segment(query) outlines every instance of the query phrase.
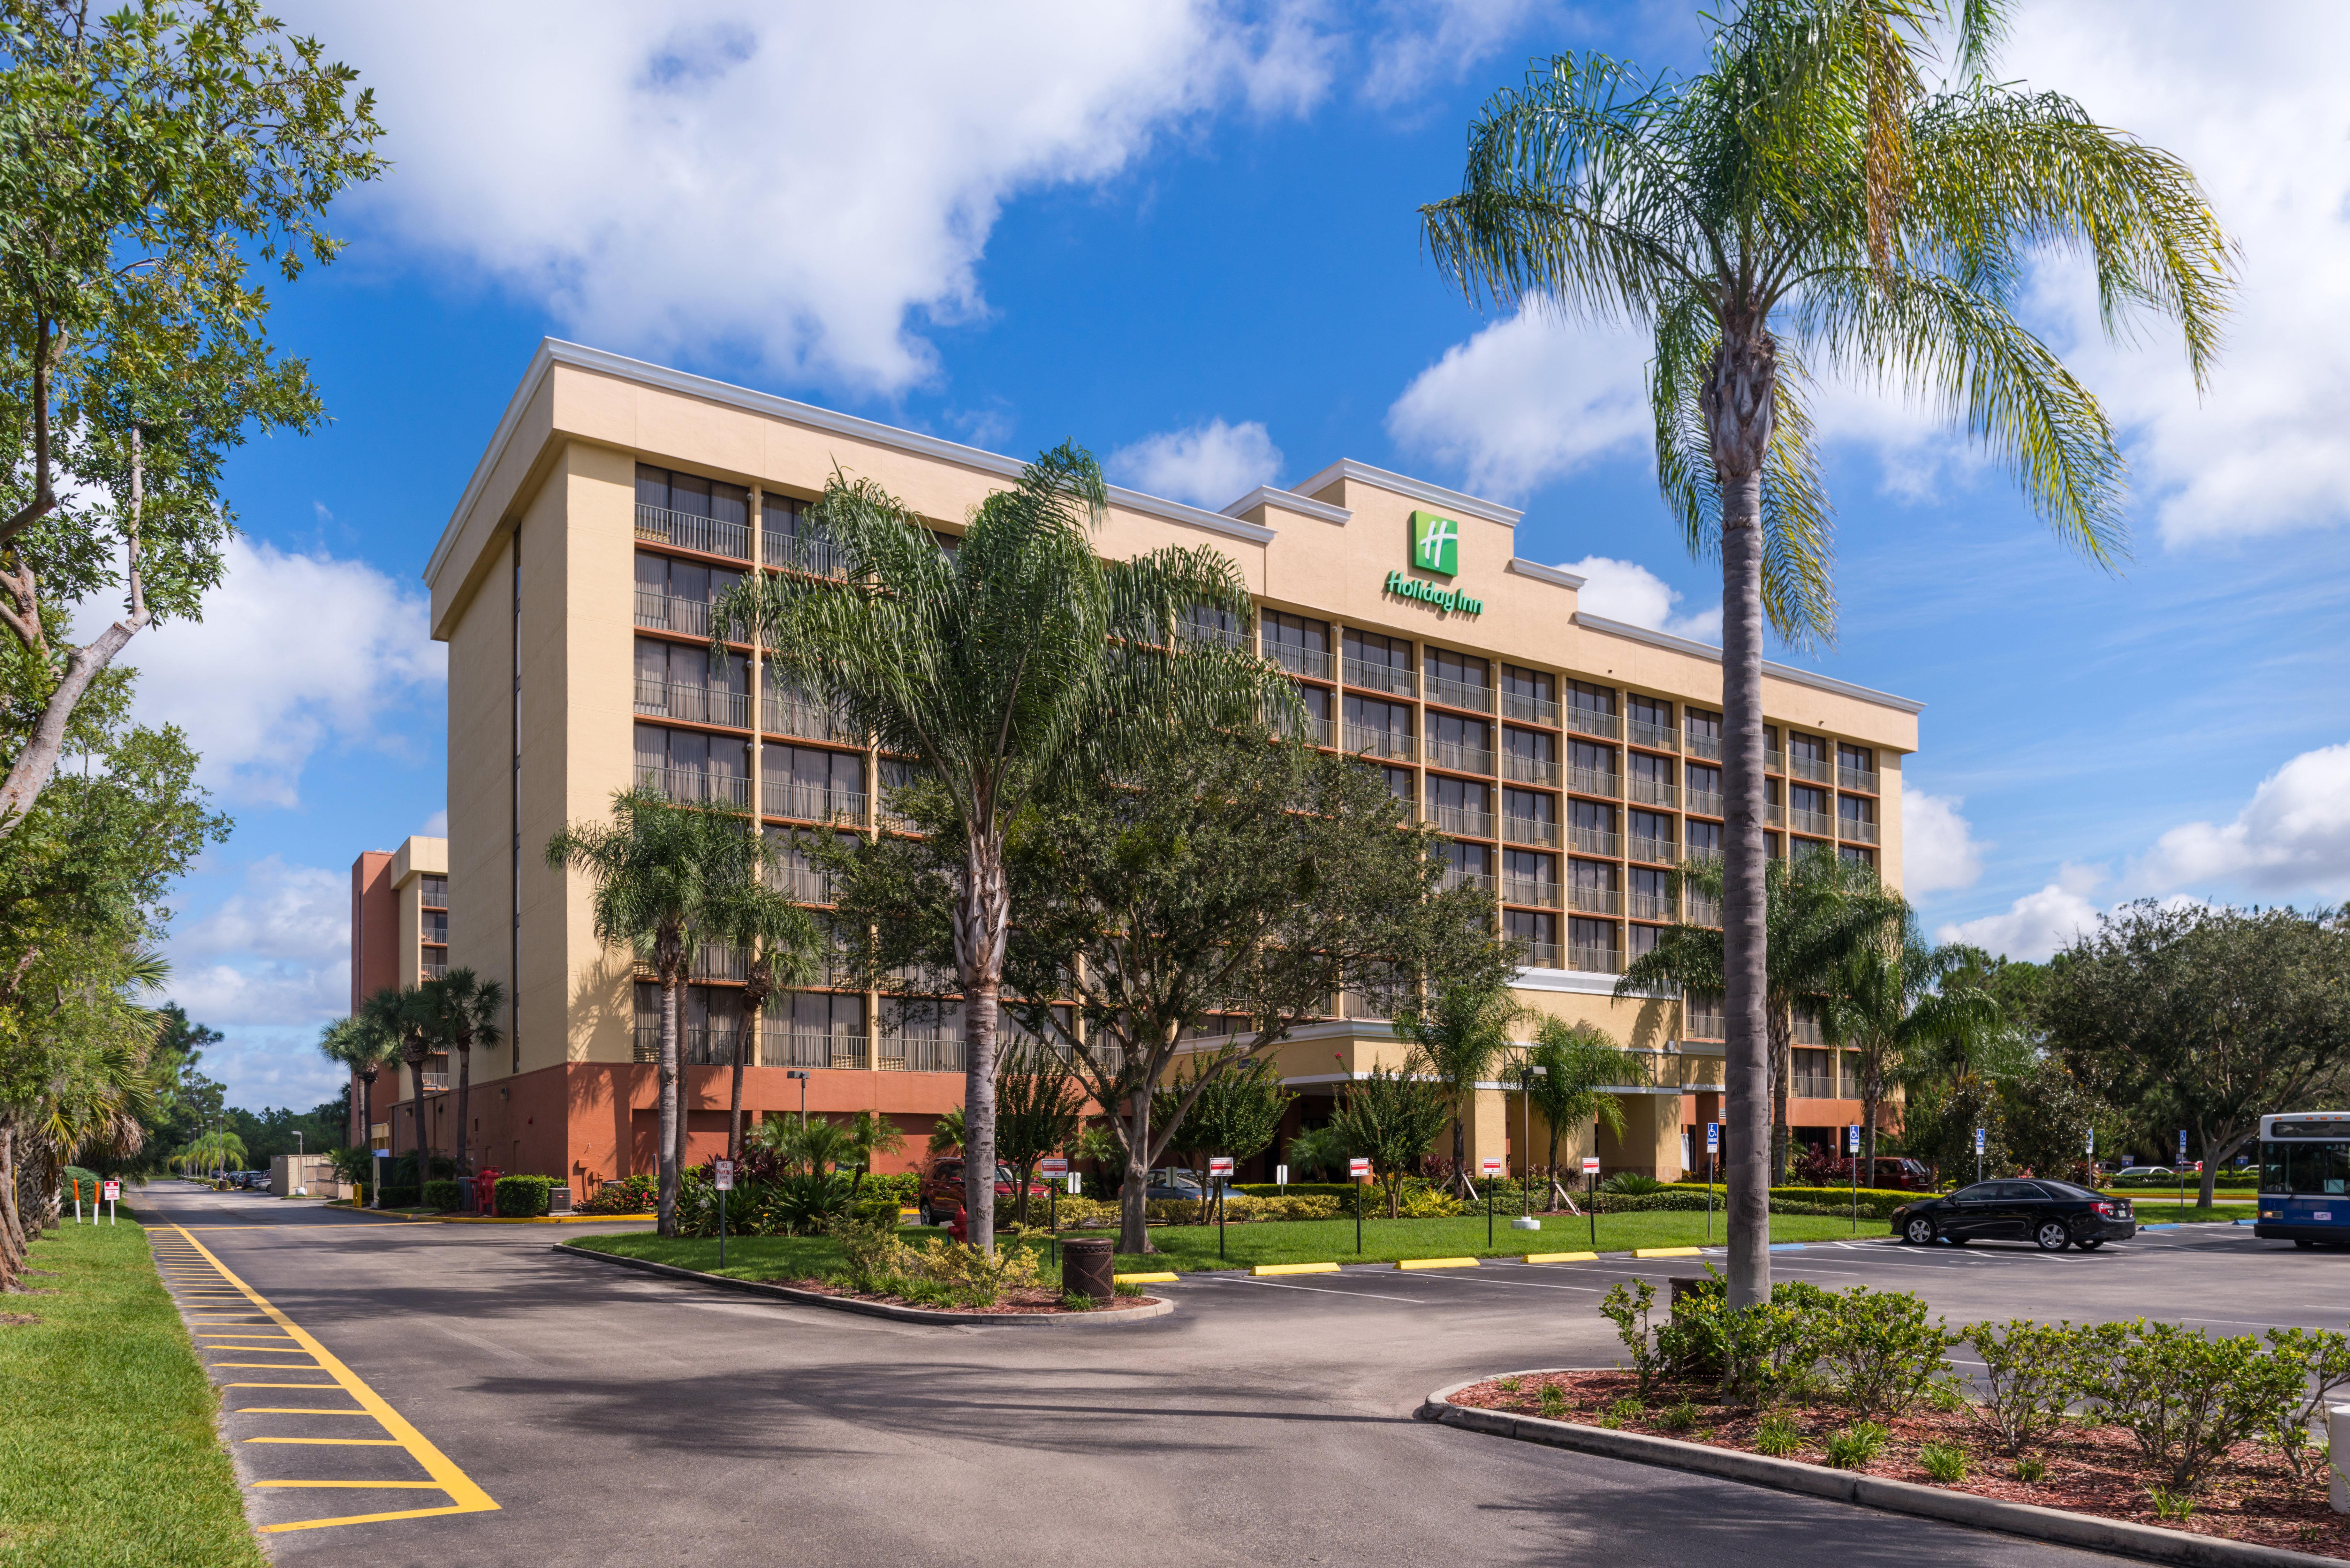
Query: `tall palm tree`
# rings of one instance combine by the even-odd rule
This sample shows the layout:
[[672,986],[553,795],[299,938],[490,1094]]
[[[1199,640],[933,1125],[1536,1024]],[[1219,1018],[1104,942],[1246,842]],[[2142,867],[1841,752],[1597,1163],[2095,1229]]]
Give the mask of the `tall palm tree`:
[[[1741,1306],[1768,1296],[1762,653],[1763,619],[1795,644],[1833,634],[1829,508],[1812,445],[1805,387],[1814,369],[1901,389],[1948,413],[1998,456],[2059,536],[2101,564],[2123,552],[2123,462],[2099,404],[2012,312],[2033,255],[2054,248],[2091,261],[2108,331],[2126,333],[2140,310],[2178,321],[2197,386],[2206,385],[2232,286],[2230,245],[2183,162],[2096,124],[2073,99],[1988,79],[2004,8],[1999,0],[1752,0],[1719,25],[1705,73],[1650,78],[1597,55],[1560,56],[1491,101],[1473,127],[1461,193],[1421,209],[1425,244],[1464,296],[1641,328],[1655,341],[1649,379],[1660,485],[1692,552],[1721,559],[1727,841],[1726,901],[1731,1300]],[[1958,86],[1928,85],[1937,28],[1953,39]]]
[[[1562,1131],[1570,1127],[1593,1127],[1602,1124],[1620,1138],[1627,1119],[1617,1096],[1604,1092],[1603,1085],[1618,1081],[1624,1071],[1624,1055],[1602,1030],[1589,1023],[1574,1023],[1549,1014],[1539,1025],[1526,1064],[1542,1070],[1528,1076],[1528,1092],[1534,1106],[1544,1111],[1548,1133],[1547,1164],[1555,1190],[1557,1186],[1557,1151]],[[1530,1191],[1532,1171],[1523,1172]]]
[[1067,444],[1027,465],[1016,482],[975,506],[955,547],[944,547],[923,518],[873,481],[835,473],[811,516],[829,536],[843,567],[840,577],[762,573],[733,589],[712,609],[712,657],[723,659],[731,641],[767,647],[776,673],[927,772],[951,799],[968,847],[954,887],[953,935],[965,1032],[965,1179],[971,1244],[993,1249],[993,1100],[1001,981],[1010,919],[1003,848],[1008,825],[1044,791],[1112,772],[1170,728],[1260,723],[1303,727],[1302,701],[1279,668],[1212,639],[1185,637],[1200,610],[1246,619],[1251,603],[1236,562],[1212,548],[1164,547],[1124,562],[1099,558],[1091,536],[1107,513],[1107,492],[1094,457]]
[[671,804],[650,790],[616,792],[610,821],[573,824],[550,837],[545,855],[550,867],[579,869],[592,880],[591,929],[607,947],[627,947],[651,967],[661,990],[658,1075],[659,1138],[658,1231],[663,1237],[678,1234],[677,1199],[688,1137],[681,1065],[680,997],[703,941],[709,940],[743,886],[755,877],[764,844],[740,813]]
[[1905,900],[1877,936],[1849,953],[1838,981],[1824,999],[1821,1022],[1828,1039],[1859,1055],[1864,1122],[1864,1170],[1874,1175],[1880,1108],[1888,1091],[1924,1045],[1941,1045],[1961,1049],[2000,1024],[2002,1012],[1995,996],[1971,981],[1968,970],[1976,950],[1958,945],[1933,947],[1924,942]]
[[[363,1145],[371,1139],[373,1087],[382,1069],[398,1059],[398,1039],[363,1009],[360,1013],[332,1022],[323,1029],[318,1047],[325,1055],[350,1071],[359,1086],[361,1138]],[[379,1170],[375,1183],[379,1201],[380,1182]]]
[[771,840],[744,861],[749,877],[738,887],[723,892],[712,913],[709,934],[743,953],[743,1027],[733,1050],[729,1110],[728,1158],[740,1160],[743,1148],[743,1100],[747,1061],[758,1049],[765,1011],[778,993],[811,983],[817,972],[816,954],[820,940],[812,917],[766,879],[773,862]]
[[1529,1015],[1529,1010],[1515,1002],[1506,983],[1488,986],[1453,985],[1440,989],[1427,1005],[1399,1010],[1392,1023],[1398,1040],[1422,1054],[1433,1076],[1440,1083],[1452,1112],[1452,1162],[1454,1186],[1472,1199],[1477,1193],[1466,1171],[1465,1116],[1481,1083],[1490,1078],[1511,1046],[1511,1030]]
[[455,1090],[456,1168],[461,1177],[473,1174],[469,1139],[470,1054],[473,1046],[494,1047],[503,1037],[496,1019],[504,1003],[502,982],[482,980],[471,968],[455,968],[419,987],[432,1040],[457,1058],[457,1079]]
[[383,987],[364,1002],[360,1015],[370,1027],[394,1042],[399,1057],[409,1068],[415,1098],[414,1158],[418,1187],[432,1179],[430,1120],[427,1116],[425,1069],[433,1049],[432,1017],[421,986]]

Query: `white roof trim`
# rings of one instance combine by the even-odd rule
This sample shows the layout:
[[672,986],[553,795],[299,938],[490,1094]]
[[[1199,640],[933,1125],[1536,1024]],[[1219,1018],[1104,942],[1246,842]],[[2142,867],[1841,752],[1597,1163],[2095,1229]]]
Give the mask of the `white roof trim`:
[[1353,515],[1349,510],[1315,500],[1293,491],[1267,485],[1262,485],[1221,510],[1224,514],[1236,518],[1258,505],[1269,505],[1343,526]]
[[1507,572],[1527,576],[1533,579],[1573,589],[1578,589],[1586,585],[1586,579],[1560,568],[1543,565],[1513,556],[1504,567]]
[[[1005,477],[1016,477],[1024,465],[1018,459],[598,349],[550,337],[542,339],[432,555],[423,574],[428,586],[437,579],[463,521],[472,513],[527,406],[553,366],[560,364],[639,383]],[[1213,511],[1112,486],[1108,493],[1113,505],[1259,545],[1272,541],[1275,532]]]
[[1513,526],[1524,515],[1522,511],[1347,459],[1342,459],[1293,488],[1301,494],[1311,494],[1341,479],[1357,480],[1455,512]]
[[[1765,660],[1762,667],[1764,673],[1773,678],[1821,690],[1911,714],[1922,712],[1925,702],[1877,691],[1798,668]],[[1575,622],[1589,629],[1625,638],[1718,662],[1723,658],[1720,648],[1687,639],[1576,611]]]

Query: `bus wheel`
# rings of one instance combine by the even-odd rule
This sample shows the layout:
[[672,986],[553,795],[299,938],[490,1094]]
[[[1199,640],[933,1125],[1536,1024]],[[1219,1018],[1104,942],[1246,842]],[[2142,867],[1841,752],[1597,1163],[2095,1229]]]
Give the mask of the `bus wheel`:
[[2296,1238],[2293,1242],[2296,1248],[2302,1250],[2312,1250],[2318,1244],[2313,1239]]

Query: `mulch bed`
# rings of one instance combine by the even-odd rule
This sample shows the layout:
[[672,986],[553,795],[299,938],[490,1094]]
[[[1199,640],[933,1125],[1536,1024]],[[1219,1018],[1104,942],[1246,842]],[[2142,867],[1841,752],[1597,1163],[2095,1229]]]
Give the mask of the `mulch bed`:
[[1156,1297],[1116,1295],[1108,1304],[1076,1310],[1066,1305],[1058,1287],[1037,1287],[1005,1291],[995,1305],[983,1307],[956,1306],[909,1300],[899,1295],[847,1290],[820,1279],[777,1277],[764,1282],[827,1295],[927,1311],[977,1315],[1002,1314],[1049,1315],[1082,1315],[1127,1310],[1155,1304]]
[[[1889,1439],[1860,1473],[1994,1498],[2350,1560],[2350,1517],[2330,1510],[2322,1438],[2309,1480],[2297,1482],[2274,1449],[2241,1444],[2193,1494],[2193,1514],[2184,1521],[2160,1518],[2148,1493],[2162,1479],[2143,1463],[2135,1439],[2123,1428],[2067,1426],[2041,1449],[2046,1473],[2036,1484],[2017,1480],[2014,1461],[1994,1453],[1965,1414],[1925,1409],[1885,1423]],[[1567,1402],[1562,1419],[1753,1453],[1759,1413],[1713,1404],[1718,1391],[1710,1384],[1669,1384],[1644,1407],[1637,1406],[1635,1377],[1612,1370],[1562,1372],[1482,1381],[1450,1397],[1460,1406],[1540,1417],[1543,1388],[1555,1386]],[[1805,1445],[1786,1458],[1825,1466],[1826,1437],[1858,1418],[1841,1406],[1786,1406],[1774,1412],[1793,1420]],[[1955,1445],[1968,1453],[1968,1474],[1956,1484],[1936,1482],[1918,1462],[1918,1449],[1929,1441]],[[1680,1426],[1673,1413],[1686,1397],[1695,1417]]]

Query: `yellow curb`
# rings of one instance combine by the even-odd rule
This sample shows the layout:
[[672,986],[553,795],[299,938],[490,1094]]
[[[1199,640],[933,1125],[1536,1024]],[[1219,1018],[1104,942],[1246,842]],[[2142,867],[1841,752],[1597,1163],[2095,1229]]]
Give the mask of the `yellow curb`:
[[1174,1282],[1178,1278],[1177,1272],[1170,1272],[1118,1273],[1113,1275],[1114,1283],[1144,1283]]
[[1338,1272],[1341,1266],[1334,1262],[1317,1262],[1256,1265],[1251,1269],[1252,1275],[1258,1276],[1316,1273]]
[[1471,1257],[1410,1259],[1399,1261],[1394,1267],[1406,1271],[1441,1268],[1479,1267],[1478,1259]]
[[1575,1251],[1571,1252],[1529,1254],[1524,1256],[1523,1262],[1530,1264],[1540,1264],[1597,1261],[1598,1254],[1593,1251]]
[[1637,1259],[1652,1259],[1693,1257],[1701,1255],[1701,1249],[1694,1247],[1635,1249],[1630,1255]]

